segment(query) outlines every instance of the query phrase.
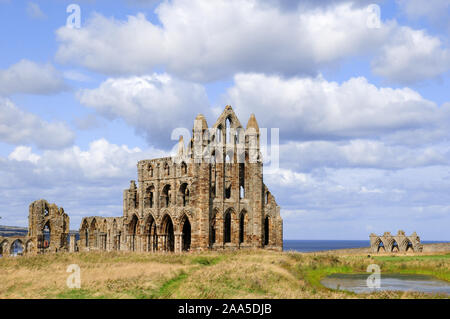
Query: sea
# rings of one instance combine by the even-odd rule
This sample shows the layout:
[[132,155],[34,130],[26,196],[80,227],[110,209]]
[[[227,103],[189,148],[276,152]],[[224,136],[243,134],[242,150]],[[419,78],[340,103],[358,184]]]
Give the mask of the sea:
[[[341,249],[370,247],[370,240],[283,240],[283,250],[286,251],[291,250],[301,252],[310,252],[330,250]],[[441,243],[447,241],[422,241],[421,243],[425,244],[432,243]]]

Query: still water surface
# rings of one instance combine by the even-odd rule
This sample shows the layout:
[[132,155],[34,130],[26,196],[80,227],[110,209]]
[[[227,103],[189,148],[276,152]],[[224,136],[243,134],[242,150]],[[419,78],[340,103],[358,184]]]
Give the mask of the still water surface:
[[380,288],[369,288],[367,284],[367,279],[370,274],[333,274],[326,277],[320,282],[325,286],[332,289],[336,289],[352,291],[356,293],[364,293],[384,290],[399,291],[416,291],[428,293],[441,293],[450,295],[450,283],[436,279],[430,276],[422,275],[398,274],[391,274],[381,275],[381,283]]

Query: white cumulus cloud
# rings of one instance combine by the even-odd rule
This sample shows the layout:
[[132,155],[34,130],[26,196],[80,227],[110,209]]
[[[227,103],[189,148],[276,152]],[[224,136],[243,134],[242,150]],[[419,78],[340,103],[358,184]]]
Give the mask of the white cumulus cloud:
[[75,136],[74,132],[64,123],[60,122],[49,122],[45,121],[36,115],[19,109],[13,102],[5,98],[0,98],[0,141],[12,144],[34,144],[43,149],[48,149],[65,147],[73,143]]
[[197,81],[210,81],[226,78],[240,72],[252,72],[290,76],[297,75],[315,75],[322,69],[349,57],[362,56],[373,58],[374,72],[392,81],[405,82],[406,67],[413,69],[410,82],[423,80],[434,77],[448,70],[447,50],[438,38],[406,26],[399,26],[396,21],[380,21],[379,28],[369,28],[373,13],[367,9],[368,2],[340,1],[301,2],[293,1],[288,5],[284,1],[230,0],[205,1],[201,0],[175,0],[162,3],[154,10],[161,24],[153,23],[140,13],[125,20],[110,18],[97,14],[90,17],[81,30],[62,27],[57,30],[58,49],[56,57],[59,62],[80,65],[101,73],[113,75],[149,74],[159,67],[182,78]]
[[155,10],[162,25],[153,24],[142,14],[130,16],[124,21],[108,18],[98,14],[91,17],[82,29],[61,28],[57,30],[57,37],[60,44],[56,57],[60,62],[75,63],[106,74],[148,73],[156,66],[163,66],[170,72],[182,77],[202,81],[213,80],[239,72],[280,72],[286,74],[315,74],[318,67],[348,56],[371,52],[381,44],[388,34],[391,27],[384,24],[379,30],[366,27],[369,14],[364,7],[357,7],[349,3],[339,3],[333,6],[317,7],[287,11],[282,9],[275,3],[265,3],[254,0],[221,0],[213,1],[191,0],[177,0],[172,2],[164,2]]
[[172,130],[176,128],[184,128],[191,130],[195,116],[199,113],[209,113],[209,104],[205,88],[198,84],[182,81],[165,74],[154,74],[147,76],[120,78],[110,78],[103,82],[98,88],[81,90],[77,95],[82,104],[93,108],[100,114],[109,119],[121,118],[136,130],[138,134],[144,135],[152,145],[168,145],[175,142],[170,141]]
[[18,93],[35,94],[50,94],[57,93],[67,88],[61,73],[50,64],[40,64],[24,59],[6,69],[0,69],[0,95],[7,96]]
[[234,78],[234,85],[228,89],[223,98],[223,103],[231,104],[242,118],[247,119],[251,113],[255,113],[260,126],[268,128],[276,127],[280,128],[280,139],[285,140],[298,140],[321,139],[331,140],[375,137],[401,131],[407,131],[432,127],[436,129],[442,125],[442,120],[448,118],[449,110],[448,106],[439,107],[434,103],[424,98],[417,92],[409,88],[395,89],[387,87],[377,87],[369,82],[363,77],[353,78],[341,83],[327,81],[321,77],[311,78],[300,78],[296,77],[286,79],[279,76],[270,76],[262,74],[237,74]]
[[444,49],[439,38],[430,36],[423,30],[412,30],[406,27],[402,27],[397,30],[396,34],[390,41],[382,47],[381,52],[372,62],[372,68],[374,73],[383,77],[393,82],[410,84],[424,80],[434,78],[450,70],[450,49]]

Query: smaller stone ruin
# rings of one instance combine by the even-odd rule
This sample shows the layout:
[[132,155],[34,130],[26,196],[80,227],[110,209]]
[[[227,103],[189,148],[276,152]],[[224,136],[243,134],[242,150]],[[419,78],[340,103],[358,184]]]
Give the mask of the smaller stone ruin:
[[423,246],[420,241],[420,237],[414,231],[411,236],[406,236],[404,230],[399,230],[397,235],[393,235],[389,232],[385,232],[381,237],[373,233],[370,235],[371,253],[386,252],[405,252],[409,251],[414,252],[422,252]]
[[45,200],[41,199],[30,204],[29,209],[29,224],[27,236],[4,237],[0,236],[0,255],[5,256],[14,255],[14,247],[21,246],[21,250],[20,255],[36,254],[74,250],[75,238],[70,248],[68,239],[69,233],[69,216],[65,213],[63,208],[49,203]]

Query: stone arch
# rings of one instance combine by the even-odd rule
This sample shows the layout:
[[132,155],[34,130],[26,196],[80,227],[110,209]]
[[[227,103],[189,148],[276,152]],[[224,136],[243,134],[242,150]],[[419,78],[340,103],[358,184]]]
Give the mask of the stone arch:
[[400,249],[400,248],[396,240],[394,239],[391,240],[390,251],[392,252],[396,251],[397,253]]
[[376,237],[378,238],[375,240],[374,246],[377,252],[379,252],[381,250],[386,251],[386,249],[383,242],[380,237]]
[[2,257],[5,256],[9,255],[9,247],[10,247],[8,239],[4,239],[0,244],[0,254]]
[[179,229],[180,229],[182,234],[181,241],[181,250],[184,251],[189,251],[191,247],[191,241],[192,227],[189,218],[185,212],[180,220],[180,225]]
[[182,183],[180,186],[179,191],[179,195],[180,201],[182,206],[187,206],[189,205],[190,193],[188,185],[188,183]]
[[169,184],[165,184],[167,185],[164,185],[161,193],[161,197],[162,207],[169,207],[171,204],[171,185]]
[[156,220],[152,214],[151,213],[146,216],[144,224],[144,233],[146,237],[147,241],[147,243],[146,247],[147,251],[156,251],[158,247],[158,233],[157,229],[158,229],[157,225]]
[[28,236],[33,239],[36,246],[35,248],[37,253],[51,252],[49,251],[55,252],[61,250],[68,250],[69,248],[68,242],[69,232],[69,216],[64,213],[64,209],[54,204],[49,204],[44,198],[39,200],[35,201],[29,205],[29,229]]
[[154,204],[155,188],[153,184],[151,184],[146,188],[144,198],[144,207],[147,208],[153,208]]
[[230,115],[228,115],[225,120],[225,143],[230,144],[234,143],[233,142],[233,138],[231,133],[231,129],[233,126],[233,124],[232,119]]
[[243,209],[240,214],[239,217],[239,244],[244,243],[247,241],[247,234],[248,228],[247,230],[248,224],[248,214],[246,210],[244,209]]
[[233,238],[232,239],[233,229],[233,221],[235,213],[233,209],[234,208],[228,208],[225,212],[223,216],[223,240],[224,244],[227,243],[231,243]]
[[232,195],[232,183],[231,181],[227,181],[226,183],[225,181],[224,198],[226,199],[230,199]]
[[181,174],[182,175],[186,175],[187,173],[187,164],[183,161],[180,166]]
[[93,218],[90,224],[89,231],[89,247],[94,248],[92,247],[97,247],[97,239],[98,227],[96,218]]
[[165,251],[171,252],[175,251],[175,244],[174,227],[173,220],[170,215],[171,214],[166,213],[163,217],[161,222],[160,233],[162,237],[163,242],[162,243],[162,250]]
[[128,232],[130,243],[130,250],[133,251],[137,250],[137,243],[139,231],[139,220],[135,213],[134,215],[133,213],[131,220],[128,226]]
[[408,238],[404,238],[400,246],[400,250],[405,251],[414,251],[414,248],[412,243]]
[[216,208],[214,208],[212,212],[212,214],[210,218],[209,237],[209,241],[210,247],[216,243],[217,231],[217,227],[218,223],[217,222],[217,218],[219,215],[219,210]]
[[50,219],[48,219],[44,224],[42,231],[42,237],[40,241],[40,247],[45,250],[49,249],[51,245],[52,234],[51,223]]
[[79,234],[80,238],[80,243],[85,247],[89,247],[89,225],[86,219],[84,219],[81,226]]
[[165,162],[163,167],[165,176],[170,176],[170,164],[169,166],[168,162]]
[[9,249],[10,253],[11,256],[18,255],[23,255],[23,254],[25,250],[23,241],[19,238],[15,238],[10,245]]

